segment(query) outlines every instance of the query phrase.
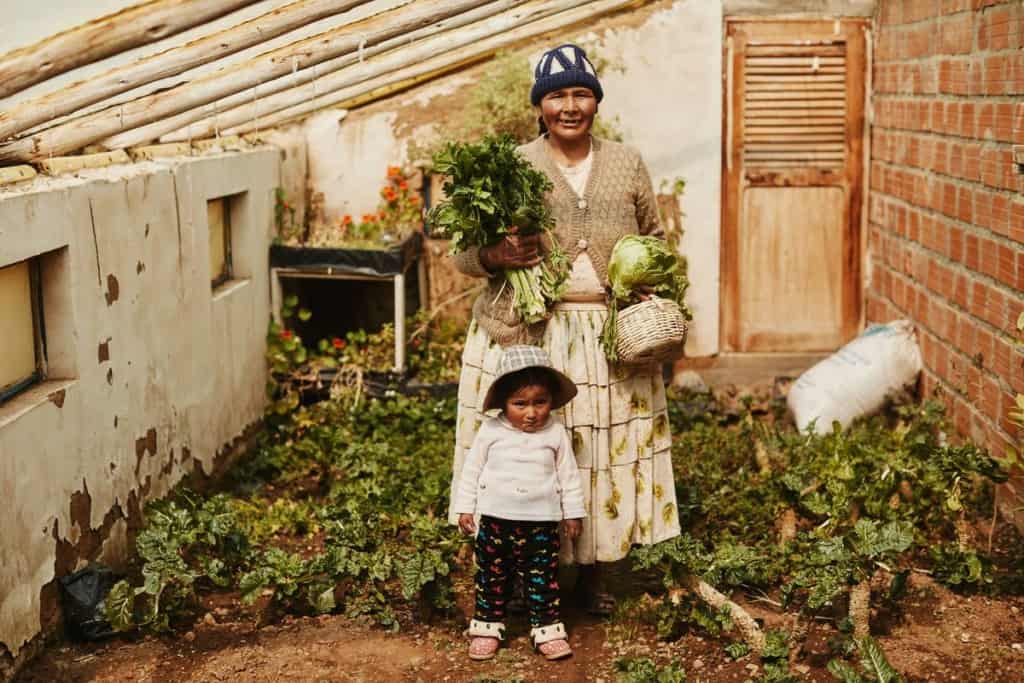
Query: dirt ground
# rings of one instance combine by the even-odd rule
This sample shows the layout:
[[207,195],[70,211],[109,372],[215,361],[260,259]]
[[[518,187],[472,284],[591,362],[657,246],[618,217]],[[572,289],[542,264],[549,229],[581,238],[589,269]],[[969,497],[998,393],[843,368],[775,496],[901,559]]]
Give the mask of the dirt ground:
[[[219,681],[411,682],[492,683],[526,681],[617,681],[613,661],[622,656],[645,656],[661,664],[677,659],[687,673],[688,682],[740,682],[756,678],[762,669],[751,655],[731,662],[719,641],[691,631],[675,642],[658,642],[652,627],[633,620],[596,618],[576,609],[565,610],[575,656],[563,662],[547,662],[529,650],[525,618],[510,619],[510,641],[491,662],[471,662],[465,655],[466,639],[462,633],[471,603],[471,584],[464,578],[459,581],[459,605],[455,617],[430,624],[408,624],[398,633],[391,633],[338,616],[298,618],[286,616],[261,626],[267,614],[239,608],[233,595],[210,596],[209,612],[187,631],[172,636],[122,639],[90,644],[58,644],[48,649],[16,679],[19,683],[96,682],[212,683]],[[1024,682],[1024,596],[993,598],[955,594],[922,575],[915,575],[897,613],[882,610],[874,614],[873,629],[893,665],[911,681]],[[793,662],[793,673],[808,681],[834,681],[824,667],[831,657],[828,641],[838,635],[827,614],[814,620],[800,656]],[[782,617],[770,603],[736,598],[769,627],[786,627]]]

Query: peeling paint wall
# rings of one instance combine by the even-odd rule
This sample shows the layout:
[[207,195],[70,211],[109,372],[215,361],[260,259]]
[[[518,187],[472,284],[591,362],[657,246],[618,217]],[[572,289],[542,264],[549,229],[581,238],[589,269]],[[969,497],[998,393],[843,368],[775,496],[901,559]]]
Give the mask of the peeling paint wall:
[[[696,315],[687,347],[689,356],[706,356],[718,352],[720,205],[722,103],[722,0],[661,0],[634,12],[595,22],[591,25],[526,47],[532,63],[555,41],[585,41],[598,44],[601,54],[625,65],[625,73],[609,72],[601,80],[606,94],[598,116],[619,117],[627,142],[640,150],[650,168],[656,188],[681,176],[688,184],[681,202],[686,233],[681,247],[689,260],[692,285],[688,299]],[[405,161],[407,141],[442,127],[449,103],[457,100],[458,91],[480,73],[477,69],[444,78],[392,99],[354,111],[339,123],[337,112],[324,112],[306,123],[312,189],[324,192],[328,219],[374,211],[387,165]]]
[[[0,643],[14,654],[41,630],[42,593],[56,577],[88,559],[124,560],[127,519],[147,500],[164,495],[181,477],[198,469],[208,473],[220,448],[261,418],[263,405],[265,333],[269,319],[268,245],[272,235],[274,189],[279,183],[281,152],[262,150],[207,158],[147,163],[86,172],[75,178],[40,179],[27,186],[0,191],[0,266],[40,255],[49,373],[48,379],[0,406]],[[231,204],[234,279],[211,290],[206,200],[235,194]]]

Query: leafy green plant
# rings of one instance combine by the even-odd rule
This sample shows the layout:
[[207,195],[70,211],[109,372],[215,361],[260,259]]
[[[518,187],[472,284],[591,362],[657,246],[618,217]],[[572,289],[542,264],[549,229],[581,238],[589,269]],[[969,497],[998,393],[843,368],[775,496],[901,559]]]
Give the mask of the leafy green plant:
[[[452,253],[495,244],[509,234],[528,235],[545,233],[552,227],[552,218],[543,197],[552,187],[550,180],[521,156],[511,135],[485,137],[480,143],[449,143],[433,157],[435,169],[449,178],[444,185],[445,199],[431,210],[429,218],[437,234],[451,240]],[[513,292],[513,307],[523,321],[531,324],[548,316],[548,305],[560,298],[568,279],[568,264],[566,255],[552,239],[549,244],[543,261],[534,267],[506,270],[504,275]]]
[[844,683],[902,683],[904,680],[902,676],[889,662],[882,649],[875,640],[868,636],[857,641],[857,645],[860,655],[860,670],[842,660],[834,659],[829,661],[827,668],[834,678]]
[[619,683],[686,683],[687,677],[685,671],[676,659],[660,668],[652,659],[645,657],[627,657],[614,660],[614,667]]

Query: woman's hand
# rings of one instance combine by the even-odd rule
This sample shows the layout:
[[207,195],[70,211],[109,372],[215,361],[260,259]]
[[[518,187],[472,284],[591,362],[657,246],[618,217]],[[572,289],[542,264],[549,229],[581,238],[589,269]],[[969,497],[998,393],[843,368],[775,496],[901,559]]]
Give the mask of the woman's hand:
[[646,285],[640,285],[635,291],[636,294],[640,301],[647,301],[655,294],[655,290],[651,287]]
[[468,513],[461,513],[459,516],[458,523],[460,530],[467,535],[473,535],[476,531],[476,526],[473,515]]
[[488,271],[493,272],[501,270],[533,267],[542,261],[540,234],[524,236],[509,233],[502,241],[490,246],[482,247],[479,252],[481,263]]
[[580,536],[582,528],[582,523],[580,519],[568,519],[563,521],[565,534],[570,540],[574,540]]

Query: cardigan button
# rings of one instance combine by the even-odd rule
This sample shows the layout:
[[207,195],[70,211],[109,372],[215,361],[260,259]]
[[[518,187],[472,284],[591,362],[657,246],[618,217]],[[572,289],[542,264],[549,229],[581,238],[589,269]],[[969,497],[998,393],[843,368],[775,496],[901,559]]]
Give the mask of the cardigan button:
[[578,202],[578,208],[581,209],[586,209],[587,207],[587,201],[584,199],[580,199]]
[[577,247],[581,250],[585,250],[588,248],[589,244],[587,240],[585,239],[580,239],[577,243]]

